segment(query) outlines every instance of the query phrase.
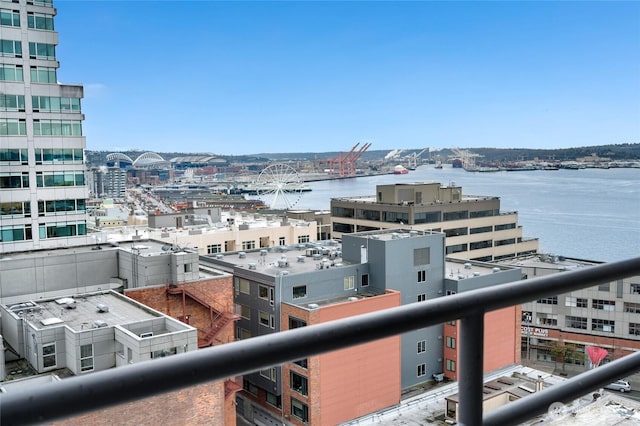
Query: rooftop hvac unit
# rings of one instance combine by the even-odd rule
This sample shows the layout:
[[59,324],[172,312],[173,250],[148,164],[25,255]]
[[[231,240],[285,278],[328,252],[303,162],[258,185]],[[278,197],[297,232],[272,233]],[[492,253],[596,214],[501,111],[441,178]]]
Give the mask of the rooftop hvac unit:
[[314,255],[313,253],[313,259],[316,260],[320,260],[322,257],[323,256],[319,253],[315,253]]
[[306,262],[305,261],[305,256],[297,256],[297,262],[302,263]]
[[261,251],[260,249],[260,256],[267,256],[267,250],[262,249]]
[[498,267],[494,267],[492,270],[493,273],[496,273],[501,271],[502,270]]
[[220,254],[218,254],[214,257],[218,260],[222,260],[224,257],[224,255]]
[[480,272],[476,271],[474,271],[473,274],[473,276],[480,276]]
[[316,309],[320,306],[318,304],[314,303],[311,304],[310,305],[309,303],[308,308],[312,309]]
[[239,257],[239,258],[243,259],[241,258],[246,258],[246,252],[242,251],[238,253]]
[[107,323],[105,321],[99,320],[95,320],[92,325],[92,328],[102,328],[107,327]]
[[351,301],[356,301],[359,299],[356,297],[350,297],[346,300]]
[[286,258],[284,259],[279,259],[278,262],[278,267],[285,267],[289,266],[288,260]]
[[98,304],[96,307],[98,311],[98,312],[103,313],[110,311],[108,305],[102,304]]
[[76,309],[76,303],[77,302],[73,301],[65,304],[65,308],[68,309]]
[[397,240],[395,239],[400,239],[400,237],[401,239],[400,234],[396,233],[392,233],[391,235],[392,239]]
[[467,269],[471,269],[472,266],[471,263],[467,262],[468,263],[464,263],[464,268]]
[[409,236],[416,236],[418,235],[418,231],[416,230],[410,230],[409,234],[411,235]]
[[249,269],[252,270],[256,270],[256,263],[249,263],[248,266]]

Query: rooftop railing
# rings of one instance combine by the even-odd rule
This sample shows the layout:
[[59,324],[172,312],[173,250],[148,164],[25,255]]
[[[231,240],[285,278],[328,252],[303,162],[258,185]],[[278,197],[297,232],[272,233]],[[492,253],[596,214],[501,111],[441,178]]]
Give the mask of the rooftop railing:
[[0,395],[0,425],[42,423],[203,383],[252,372],[276,365],[454,320],[460,319],[459,398],[458,423],[469,426],[517,424],[546,412],[553,402],[568,402],[640,369],[640,351],[499,408],[483,416],[482,410],[483,398],[483,345],[484,313],[491,311],[640,274],[640,257],[558,274],[490,287],[320,324],[253,338],[174,356],[70,378],[36,388]]

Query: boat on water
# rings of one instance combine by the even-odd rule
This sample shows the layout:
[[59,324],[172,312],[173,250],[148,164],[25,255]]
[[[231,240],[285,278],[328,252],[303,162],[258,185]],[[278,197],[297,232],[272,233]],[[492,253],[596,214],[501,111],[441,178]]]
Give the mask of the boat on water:
[[394,167],[393,174],[400,175],[404,174],[408,174],[409,171],[405,167],[401,165],[398,165]]

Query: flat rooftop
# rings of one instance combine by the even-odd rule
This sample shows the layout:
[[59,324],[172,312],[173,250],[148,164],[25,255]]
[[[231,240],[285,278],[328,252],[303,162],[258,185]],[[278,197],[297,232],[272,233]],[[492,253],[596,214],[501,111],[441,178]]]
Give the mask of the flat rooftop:
[[445,279],[454,280],[459,280],[471,278],[479,276],[489,275],[500,271],[516,269],[516,265],[507,265],[503,264],[499,265],[491,263],[455,259],[451,258],[447,258],[445,261]]
[[508,265],[520,267],[541,268],[552,270],[563,271],[575,270],[603,263],[601,262],[586,260],[571,258],[567,258],[562,256],[547,254],[533,254],[509,259],[501,260],[494,263],[501,265]]
[[[8,310],[24,317],[35,328],[40,330],[65,325],[75,331],[80,331],[92,328],[94,321],[102,321],[109,326],[125,324],[159,317],[159,314],[125,297],[112,292],[101,292],[72,297],[66,297],[48,300],[28,301],[6,305]],[[107,311],[99,311],[98,306],[108,307]]]

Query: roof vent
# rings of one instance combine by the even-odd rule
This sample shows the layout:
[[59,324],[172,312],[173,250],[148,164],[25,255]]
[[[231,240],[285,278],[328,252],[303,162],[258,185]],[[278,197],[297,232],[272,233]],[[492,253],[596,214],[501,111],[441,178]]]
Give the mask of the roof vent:
[[286,271],[282,271],[281,274],[282,275],[289,275],[289,271],[285,270]]
[[92,325],[92,328],[102,328],[107,327],[107,323],[105,321],[99,320],[95,320]]
[[222,260],[224,257],[224,255],[220,254],[218,254],[214,257],[218,260]]
[[76,309],[76,303],[77,302],[73,301],[65,304],[65,308],[68,309]]
[[279,259],[277,263],[278,263],[278,267],[285,267],[289,266],[289,265],[288,261],[286,257],[282,257],[284,258]]
[[473,276],[480,276],[480,272],[476,271],[474,271],[473,274]]
[[252,270],[256,270],[256,263],[249,263],[248,265],[248,269]]
[[496,273],[501,271],[502,270],[498,267],[494,267],[492,270],[493,273]]
[[98,304],[96,307],[98,311],[98,312],[103,313],[109,312],[109,308],[108,305],[104,304]]
[[267,256],[267,250],[263,249],[261,250],[260,251],[260,256]]
[[316,260],[320,260],[322,258],[322,254],[318,253],[314,253],[316,254],[313,254],[313,259]]
[[359,299],[356,297],[350,297],[346,300],[351,301],[356,301]]
[[468,263],[464,263],[464,268],[467,269],[471,269],[472,266],[471,263],[467,262]]
[[401,239],[400,234],[396,233],[392,233],[391,236],[392,239],[397,240],[395,239],[400,239],[400,237]]
[[308,308],[312,309],[316,309],[320,306],[318,304],[314,303],[311,304],[310,305],[309,303]]
[[297,256],[297,262],[302,263],[306,262],[305,261],[305,256],[299,255],[301,256]]
[[239,258],[243,259],[241,258],[246,258],[246,252],[242,251],[238,253],[239,257]]
[[410,230],[409,232],[410,236],[416,236],[418,235],[418,231],[416,230]]

